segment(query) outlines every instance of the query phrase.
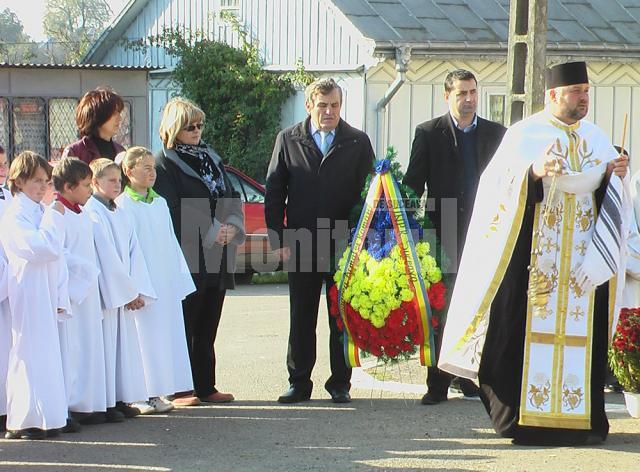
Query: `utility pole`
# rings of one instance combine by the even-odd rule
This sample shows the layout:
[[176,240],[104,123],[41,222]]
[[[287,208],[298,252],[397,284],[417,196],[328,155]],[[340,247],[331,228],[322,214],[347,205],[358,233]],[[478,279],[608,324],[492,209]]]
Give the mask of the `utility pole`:
[[507,65],[507,88],[506,123],[510,125],[542,109],[544,105],[545,79],[544,74],[546,63],[547,0],[510,0],[509,35]]

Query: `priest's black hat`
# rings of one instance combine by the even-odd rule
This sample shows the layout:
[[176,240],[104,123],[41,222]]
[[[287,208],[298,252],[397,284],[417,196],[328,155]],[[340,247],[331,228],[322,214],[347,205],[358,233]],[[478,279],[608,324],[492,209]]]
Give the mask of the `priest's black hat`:
[[570,62],[568,63],[558,64],[547,69],[545,74],[546,78],[546,88],[549,89],[570,85],[589,83],[586,64],[585,62]]

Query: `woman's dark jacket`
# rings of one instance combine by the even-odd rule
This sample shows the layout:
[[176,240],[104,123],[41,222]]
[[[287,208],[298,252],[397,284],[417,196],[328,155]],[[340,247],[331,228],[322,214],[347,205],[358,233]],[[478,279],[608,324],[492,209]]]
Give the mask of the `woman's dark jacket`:
[[[239,193],[234,190],[226,174],[221,158],[209,147],[209,153],[217,167],[224,174],[225,188],[223,197],[212,200],[209,189],[202,178],[188,165],[183,161],[175,150],[165,148],[156,154],[157,181],[153,188],[165,198],[169,207],[176,235],[198,288],[216,286],[221,289],[234,288],[234,276],[237,246],[245,241],[244,218]],[[222,224],[231,224],[238,228],[238,232],[234,240],[224,247],[214,243]]]
[[[96,159],[109,156],[102,156],[93,136],[86,136],[65,148],[62,157],[76,157],[88,164]],[[116,155],[121,152],[125,151],[125,147],[114,141],[110,141],[113,145]]]

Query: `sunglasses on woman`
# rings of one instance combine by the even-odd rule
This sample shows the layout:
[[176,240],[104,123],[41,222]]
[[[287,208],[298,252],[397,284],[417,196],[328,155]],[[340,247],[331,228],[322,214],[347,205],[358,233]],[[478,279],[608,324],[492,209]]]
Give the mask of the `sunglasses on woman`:
[[194,131],[197,128],[199,130],[203,129],[204,123],[197,123],[195,124],[191,124],[183,128],[184,131],[190,132]]

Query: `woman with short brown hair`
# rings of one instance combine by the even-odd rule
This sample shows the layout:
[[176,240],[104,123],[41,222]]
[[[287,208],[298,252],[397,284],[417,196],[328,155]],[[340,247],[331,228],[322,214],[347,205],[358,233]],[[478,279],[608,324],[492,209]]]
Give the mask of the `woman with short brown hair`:
[[121,113],[124,108],[124,102],[118,94],[109,88],[97,88],[86,93],[81,99],[76,108],[76,122],[81,139],[67,147],[63,153],[63,157],[69,156],[76,157],[87,163],[99,158],[107,158],[113,160],[118,153],[126,149],[112,139],[118,133],[121,121]]

